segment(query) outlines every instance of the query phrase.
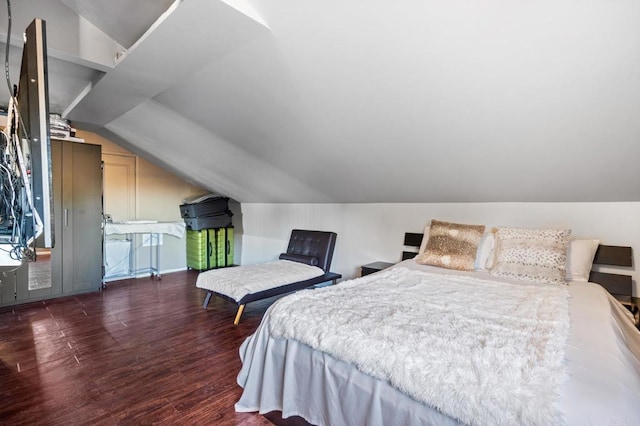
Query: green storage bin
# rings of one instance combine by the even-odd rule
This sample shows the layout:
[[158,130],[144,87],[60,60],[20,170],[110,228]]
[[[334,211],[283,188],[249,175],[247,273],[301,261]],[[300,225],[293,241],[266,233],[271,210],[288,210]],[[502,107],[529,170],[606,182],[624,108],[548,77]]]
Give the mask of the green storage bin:
[[187,230],[187,264],[188,268],[199,270],[205,270],[210,268],[209,239],[209,230],[205,229],[196,231],[191,230]]
[[221,228],[210,231],[215,231],[216,251],[215,255],[216,263],[216,267],[221,267],[230,266],[233,264],[234,238],[234,232],[233,228]]
[[233,228],[215,228],[217,229],[187,230],[187,267],[193,269],[200,270],[204,270],[221,267],[230,266],[233,264],[234,237]]

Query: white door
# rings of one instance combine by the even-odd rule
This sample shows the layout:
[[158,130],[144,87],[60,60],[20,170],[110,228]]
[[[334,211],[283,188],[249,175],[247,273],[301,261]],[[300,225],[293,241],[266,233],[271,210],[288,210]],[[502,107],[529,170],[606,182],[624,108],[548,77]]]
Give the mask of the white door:
[[[103,163],[104,187],[103,191],[104,215],[110,215],[113,221],[125,221],[135,219],[136,209],[136,160],[134,156],[111,154],[102,154]],[[119,235],[113,235],[106,238],[104,250],[104,259],[105,277],[117,276],[125,276],[132,272],[135,262],[134,253],[131,253],[131,242],[119,241],[126,237]]]
[[104,213],[111,215],[113,221],[123,221],[135,219],[136,203],[136,195],[135,174],[136,164],[135,157],[131,156],[110,154],[103,154],[104,168]]

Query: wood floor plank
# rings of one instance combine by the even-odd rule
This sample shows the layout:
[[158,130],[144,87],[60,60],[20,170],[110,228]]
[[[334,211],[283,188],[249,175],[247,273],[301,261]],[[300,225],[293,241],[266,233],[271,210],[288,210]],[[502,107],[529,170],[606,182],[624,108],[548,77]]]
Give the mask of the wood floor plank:
[[112,425],[121,424],[161,424],[271,425],[267,419],[255,413],[235,413],[234,405],[242,392],[235,380],[241,364],[237,352],[243,340],[255,330],[271,300],[249,304],[238,327],[232,324],[237,306],[219,299],[213,300],[205,311],[201,305],[205,294],[194,286],[197,271],[186,271],[163,275],[161,282],[144,278],[112,283],[101,292],[0,309],[0,424],[57,425],[82,424]]

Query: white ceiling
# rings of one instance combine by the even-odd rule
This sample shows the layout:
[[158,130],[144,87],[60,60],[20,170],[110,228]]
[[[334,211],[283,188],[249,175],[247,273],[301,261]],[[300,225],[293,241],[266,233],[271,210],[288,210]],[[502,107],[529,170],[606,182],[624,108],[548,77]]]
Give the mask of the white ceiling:
[[51,111],[65,113],[76,125],[96,130],[135,152],[200,185],[243,202],[421,202],[530,201],[640,201],[640,177],[640,27],[636,24],[640,3],[632,0],[582,2],[567,0],[532,2],[407,0],[400,2],[339,0],[201,0],[169,1],[31,0],[38,8],[21,4],[15,12],[12,56],[19,58],[19,38],[16,31],[38,14],[48,21]]
[[165,10],[167,10],[174,0],[110,0],[106,1],[92,0],[59,0],[65,5],[87,20],[108,35],[125,48],[130,48],[147,30]]

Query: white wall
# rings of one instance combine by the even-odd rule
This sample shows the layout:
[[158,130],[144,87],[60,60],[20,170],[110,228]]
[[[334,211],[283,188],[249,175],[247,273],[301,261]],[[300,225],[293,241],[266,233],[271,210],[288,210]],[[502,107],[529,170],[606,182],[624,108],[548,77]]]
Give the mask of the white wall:
[[[488,227],[498,226],[543,227],[567,227],[572,229],[574,237],[599,238],[603,244],[631,246],[635,248],[634,265],[640,260],[640,202],[621,202],[617,203],[442,203],[336,204],[280,204],[242,203],[242,251],[239,263],[250,264],[274,259],[286,249],[291,229],[297,228],[333,231],[339,234],[331,270],[341,273],[345,278],[352,278],[359,275],[361,265],[377,260],[395,262],[400,260],[405,232],[422,232],[425,226],[432,218],[472,224],[484,224]],[[637,283],[640,273],[634,268],[619,268],[611,272],[634,275],[634,295],[638,297],[640,289]]]
[[[136,218],[140,220],[156,220],[162,222],[183,222],[179,207],[187,197],[188,198],[208,192],[143,159],[138,157],[136,175],[137,185]],[[158,266],[162,272],[166,272],[186,269],[186,233],[183,238],[167,235],[163,235],[163,242],[160,248],[160,262]],[[143,248],[136,260],[138,269],[143,269],[149,266],[148,249]]]

